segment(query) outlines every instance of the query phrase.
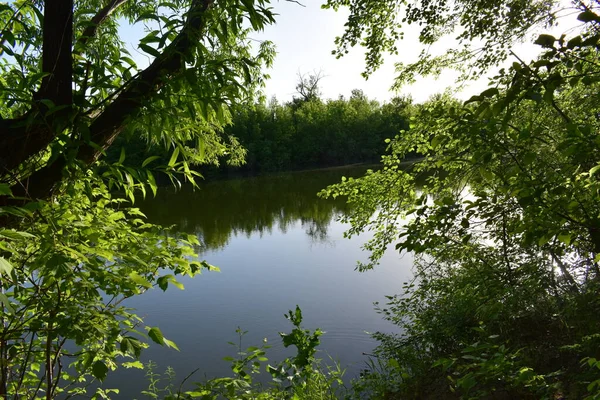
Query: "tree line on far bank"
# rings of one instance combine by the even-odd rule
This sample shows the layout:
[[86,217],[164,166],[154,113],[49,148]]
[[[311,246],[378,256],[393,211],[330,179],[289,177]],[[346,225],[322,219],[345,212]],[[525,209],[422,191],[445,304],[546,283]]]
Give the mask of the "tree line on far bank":
[[[415,108],[410,98],[396,97],[385,103],[369,99],[360,89],[353,90],[349,98],[341,96],[334,100],[324,100],[317,94],[319,90],[315,89],[307,94],[296,97],[290,102],[279,102],[275,97],[268,102],[259,102],[238,107],[230,114],[230,124],[225,127],[222,134],[228,140],[235,140],[234,147],[245,151],[245,163],[238,164],[231,155],[223,155],[218,165],[197,166],[204,176],[221,176],[231,174],[255,174],[337,166],[359,163],[377,163],[386,148],[386,139],[394,137],[398,132],[409,128],[409,119]],[[108,157],[117,161],[123,149],[128,163],[136,164],[152,156],[160,156],[158,164],[167,164],[172,152],[161,145],[150,144],[138,136],[123,137],[109,151]]]

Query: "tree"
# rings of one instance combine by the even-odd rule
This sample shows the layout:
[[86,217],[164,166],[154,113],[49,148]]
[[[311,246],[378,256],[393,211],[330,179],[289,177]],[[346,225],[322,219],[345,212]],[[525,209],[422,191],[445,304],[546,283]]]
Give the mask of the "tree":
[[[417,107],[409,129],[390,141],[387,154],[382,157],[383,168],[358,179],[349,179],[324,191],[325,196],[346,196],[353,209],[344,221],[351,223],[350,236],[369,229],[375,236],[365,247],[371,251],[370,263],[359,265],[360,269],[372,268],[391,244],[400,252],[411,252],[415,257],[415,281],[406,283],[404,293],[392,297],[378,311],[402,329],[399,335],[376,334],[382,343],[377,351],[384,370],[391,372],[384,389],[415,397],[448,397],[456,393],[468,398],[488,398],[498,392],[512,398],[549,398],[568,393],[595,399],[598,395],[597,345],[600,331],[598,286],[600,271],[598,171],[600,167],[598,106],[600,45],[599,14],[585,6],[577,18],[586,24],[582,32],[571,37],[540,35],[535,42],[546,49],[538,59],[528,64],[516,58],[512,67],[499,72],[490,82],[490,88],[464,103],[443,95]],[[424,157],[409,168],[403,167],[402,161],[414,151]]]
[[[375,2],[360,0],[328,0],[323,7],[336,10],[346,6],[350,12],[344,33],[335,39],[337,47],[332,54],[339,58],[348,53],[350,48],[359,44],[366,48],[366,67],[363,75],[367,77],[383,63],[385,54],[399,55],[399,40],[404,39],[404,29],[411,26],[419,26],[419,41],[424,47],[416,62],[407,64],[400,62],[396,64],[398,73],[396,87],[408,82],[414,82],[416,77],[424,75],[437,75],[444,69],[451,68],[463,72],[461,79],[477,79],[484,72],[507,58],[513,44],[526,38],[532,27],[547,26],[553,24],[558,16],[569,11],[569,7],[555,1],[534,1],[510,0],[494,1],[486,0],[449,2],[445,0],[406,2],[394,0],[384,0]],[[437,56],[431,47],[446,36],[454,36],[459,45]],[[572,2],[576,10],[588,7],[585,2]]]
[[[5,223],[0,231],[0,398],[47,398],[82,395],[93,380],[103,380],[109,371],[120,367],[140,367],[137,359],[147,340],[174,347],[157,327],[145,327],[142,320],[122,305],[123,300],[152,288],[182,287],[176,275],[194,275],[211,266],[193,254],[198,245],[194,237],[172,235],[145,222],[141,213],[110,194],[115,185],[123,188],[133,203],[135,190],[157,189],[150,166],[176,179],[176,172],[193,181],[195,174],[189,164],[212,161],[236,149],[221,134],[223,125],[230,120],[230,107],[253,96],[264,78],[260,66],[270,64],[274,52],[268,42],[253,50],[248,35],[274,21],[267,0],[178,0],[170,2],[113,0],[48,0],[42,1],[21,0],[0,5],[0,85],[0,193],[3,198],[1,212]],[[494,61],[493,39],[498,37],[505,47],[539,20],[552,21],[545,3],[517,2],[463,2],[450,6],[443,2],[411,6],[406,14],[409,21],[427,23],[421,35],[428,44],[447,28],[463,26],[465,39],[489,38],[481,67]],[[340,51],[355,43],[367,32],[367,71],[379,65],[381,51],[394,51],[396,2],[330,1],[328,6],[353,5],[346,35],[339,40]],[[101,156],[122,136],[138,137],[173,150],[163,166],[155,156],[144,159],[141,170],[125,164],[128,156],[123,150],[115,163],[104,163]],[[120,38],[119,23],[146,28],[138,48],[150,58],[147,66],[139,68]],[[568,235],[589,245],[589,220]],[[595,205],[591,190],[595,185],[590,171],[583,187],[585,204]],[[517,94],[528,93],[533,77],[523,73]],[[440,65],[424,54],[419,66],[433,72]],[[318,102],[306,102],[307,127]],[[101,388],[92,395],[97,398],[110,396],[110,390]],[[472,53],[456,52],[450,62]],[[380,175],[394,185],[396,175]],[[558,88],[550,79],[542,89]],[[558,261],[566,262],[566,253],[556,253]],[[549,225],[553,234],[564,225]],[[568,208],[569,202],[555,205]],[[577,269],[567,263],[566,270]],[[581,222],[577,213],[571,218]],[[578,138],[578,126],[572,136]]]
[[[3,106],[0,110],[0,159],[2,163],[1,181],[12,186],[14,194],[34,199],[47,198],[71,165],[91,166],[121,134],[143,136],[147,141],[165,142],[178,153],[169,169],[186,171],[188,162],[203,162],[204,157],[182,145],[192,140],[216,142],[216,153],[227,152],[227,145],[218,137],[219,127],[228,121],[228,106],[253,94],[263,81],[262,66],[271,62],[274,53],[270,43],[264,41],[254,53],[247,36],[250,31],[262,29],[275,20],[265,1],[226,1],[200,0],[165,3],[147,0],[139,2],[121,0],[81,2],[72,0],[36,2],[23,0],[0,5],[1,50],[4,60],[1,66]],[[146,68],[138,68],[119,36],[118,26],[124,22],[135,29],[147,28],[138,48],[151,60]]]
[[301,96],[300,99],[302,101],[310,101],[320,99],[321,94],[319,86],[319,82],[324,78],[322,71],[317,71],[319,72],[309,73],[308,75],[298,72],[297,76],[298,80],[296,87],[296,92]]
[[[187,0],[170,2],[113,0],[72,1],[21,1],[0,4],[0,188],[2,225],[0,235],[0,398],[39,398],[85,396],[91,382],[103,380],[116,367],[140,368],[138,358],[147,341],[176,348],[157,327],[146,326],[122,301],[152,288],[184,287],[175,277],[213,268],[196,255],[199,244],[195,236],[169,234],[164,228],[148,224],[139,210],[131,208],[137,189],[144,195],[147,188],[157,192],[153,169],[167,173],[176,183],[178,173],[193,181],[197,174],[189,167],[193,163],[218,162],[218,157],[227,154],[239,160],[238,148],[221,131],[230,120],[230,107],[255,95],[264,78],[261,68],[271,62],[274,52],[269,42],[253,48],[247,34],[275,21],[266,1]],[[171,155],[159,165],[160,157],[148,157],[139,165],[127,165],[128,155],[123,148],[112,164],[101,158],[118,137],[128,136],[170,149]],[[132,59],[120,35],[119,24],[145,31],[138,48],[150,59],[143,69]],[[107,398],[115,390],[99,387],[89,396]],[[115,186],[124,189],[130,202],[112,196]]]

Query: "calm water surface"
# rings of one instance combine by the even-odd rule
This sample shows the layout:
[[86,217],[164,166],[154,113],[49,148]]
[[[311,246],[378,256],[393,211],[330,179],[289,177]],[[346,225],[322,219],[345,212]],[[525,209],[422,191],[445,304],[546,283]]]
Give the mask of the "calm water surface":
[[[143,361],[153,360],[161,373],[168,365],[174,368],[180,381],[192,370],[199,368],[196,378],[230,375],[229,364],[221,359],[227,355],[234,355],[236,350],[226,342],[238,340],[235,331],[238,326],[249,333],[243,338],[243,346],[260,346],[265,338],[272,347],[267,354],[270,361],[276,362],[291,354],[292,350],[283,348],[277,332],[291,332],[291,324],[283,317],[284,313],[298,305],[302,308],[305,328],[324,330],[320,356],[337,360],[346,368],[348,379],[358,374],[366,358],[362,353],[369,353],[376,344],[367,332],[382,331],[393,332],[395,328],[373,310],[373,301],[386,301],[384,296],[399,293],[403,283],[411,277],[412,258],[389,251],[376,270],[363,273],[355,271],[356,262],[368,258],[360,248],[369,235],[344,240],[343,233],[348,227],[336,220],[348,209],[344,202],[319,199],[315,193],[344,176],[358,176],[365,168],[351,168],[293,173],[281,175],[220,181],[204,184],[200,190],[185,188],[178,192],[163,190],[154,198],[139,205],[153,223],[175,226],[176,231],[196,234],[203,245],[200,257],[219,267],[222,272],[206,272],[192,279],[182,279],[186,289],[181,291],[172,286],[165,292],[155,289],[127,302],[144,317],[147,325],[160,327],[165,336],[178,344],[180,352],[154,345],[144,352]],[[121,370],[107,381],[105,386],[121,388],[121,398],[141,397],[138,393],[147,386],[143,371]]]

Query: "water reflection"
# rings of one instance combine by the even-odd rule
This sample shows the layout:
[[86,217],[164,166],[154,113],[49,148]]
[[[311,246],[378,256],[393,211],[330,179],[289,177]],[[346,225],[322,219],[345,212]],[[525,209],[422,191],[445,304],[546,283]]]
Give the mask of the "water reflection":
[[202,184],[200,189],[185,187],[174,196],[172,190],[161,190],[156,198],[146,200],[140,206],[151,222],[166,226],[175,225],[176,231],[196,234],[207,251],[225,248],[232,236],[242,234],[248,237],[254,233],[272,233],[274,229],[284,233],[294,224],[299,221],[308,236],[316,242],[325,242],[327,238],[327,230],[330,223],[347,210],[348,206],[342,198],[324,200],[317,197],[316,193],[330,184],[338,182],[341,176],[361,176],[368,167],[349,167],[315,171],[290,173],[273,176],[236,179]]
[[[381,331],[391,332],[394,328],[373,311],[372,303],[385,301],[385,295],[398,293],[403,283],[410,279],[412,260],[409,256],[401,257],[394,251],[387,252],[376,270],[360,273],[354,269],[358,260],[365,261],[367,256],[360,248],[370,237],[369,233],[346,239],[343,234],[349,227],[334,219],[347,210],[343,200],[320,200],[315,194],[329,184],[338,182],[342,176],[360,176],[367,168],[353,168],[316,171],[206,183],[199,191],[185,189],[176,193],[166,190],[159,191],[159,196],[140,205],[149,218],[150,222],[176,226],[175,231],[196,234],[206,245],[202,258],[219,267],[221,272],[208,272],[194,278],[181,278],[186,290],[169,289],[164,293],[156,287],[123,303],[145,318],[145,325],[159,327],[166,337],[178,344],[181,352],[153,345],[142,354],[142,361],[154,360],[162,371],[169,365],[178,373],[179,380],[198,367],[200,372],[190,382],[207,377],[230,376],[230,366],[222,357],[235,354],[226,342],[236,340],[235,329],[239,326],[248,332],[243,346],[260,345],[265,337],[273,347],[268,351],[269,362],[277,362],[293,354],[293,349],[284,348],[277,333],[289,331],[291,327],[282,314],[298,305],[303,309],[305,328],[313,330],[319,328],[325,331],[317,356],[327,361],[330,355],[348,370],[348,379],[357,375],[366,362],[363,353],[370,353],[376,343],[367,332]],[[132,369],[113,374],[104,385],[121,388],[120,399],[140,398],[139,393],[147,384],[142,371]]]

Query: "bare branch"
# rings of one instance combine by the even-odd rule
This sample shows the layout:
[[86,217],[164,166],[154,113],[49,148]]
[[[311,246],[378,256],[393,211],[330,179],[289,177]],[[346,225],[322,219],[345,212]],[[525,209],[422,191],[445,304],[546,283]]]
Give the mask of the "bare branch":
[[296,0],[285,0],[286,2],[295,3],[303,7],[307,7],[305,5]]
[[325,77],[322,70],[317,71],[313,71],[313,73],[303,74],[299,71],[297,72],[298,81],[296,88],[297,93],[301,95],[303,100],[306,101],[313,100],[319,98],[321,94],[319,86],[320,81]]

